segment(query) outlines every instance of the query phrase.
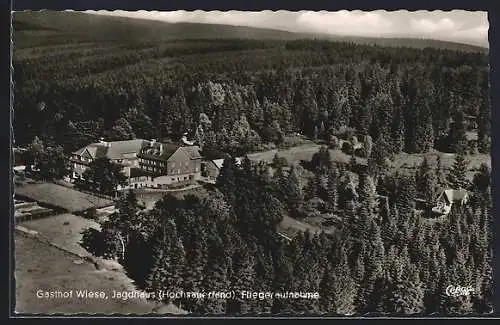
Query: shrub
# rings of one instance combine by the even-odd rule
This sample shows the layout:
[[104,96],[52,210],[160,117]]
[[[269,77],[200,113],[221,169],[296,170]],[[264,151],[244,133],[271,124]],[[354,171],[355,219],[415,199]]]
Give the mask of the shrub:
[[334,135],[333,135],[331,136],[330,137],[328,143],[329,148],[335,150],[340,149],[340,141],[338,137]]

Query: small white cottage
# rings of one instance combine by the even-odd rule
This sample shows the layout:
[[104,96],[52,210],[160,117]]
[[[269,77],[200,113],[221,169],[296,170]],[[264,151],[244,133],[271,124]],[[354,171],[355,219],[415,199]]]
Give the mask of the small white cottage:
[[468,202],[469,196],[467,191],[463,189],[456,190],[452,189],[447,189],[442,191],[437,200],[437,205],[431,210],[435,213],[440,214],[448,214],[451,210],[453,204],[465,205]]

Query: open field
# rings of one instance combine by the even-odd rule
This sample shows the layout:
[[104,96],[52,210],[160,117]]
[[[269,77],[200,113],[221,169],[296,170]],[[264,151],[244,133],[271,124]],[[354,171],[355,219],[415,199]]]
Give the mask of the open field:
[[[276,153],[281,157],[286,158],[289,163],[300,163],[301,160],[310,161],[315,153],[318,152],[321,146],[317,144],[312,143],[296,146],[288,149],[280,150],[279,149],[249,154],[248,158],[254,161],[261,161],[272,162]],[[402,153],[396,156],[392,165],[395,170],[410,170],[415,166],[419,166],[422,162],[425,156],[427,156],[429,163],[435,166],[437,155],[441,156],[442,165],[445,170],[453,166],[455,155],[446,153],[436,152],[438,153],[414,154]],[[480,165],[484,163],[491,167],[491,156],[487,154],[466,155],[466,159],[469,161],[470,177]],[[344,153],[340,150],[330,150],[332,160],[341,163],[348,163],[351,156]],[[366,159],[357,157],[358,164],[366,164]]]
[[[299,221],[288,216],[285,216],[283,220],[278,227],[278,231],[283,234],[289,237],[293,237],[298,232],[304,232],[308,230],[312,234],[319,233],[325,230],[321,227],[304,222]],[[326,229],[325,232],[329,232]]]
[[[112,299],[113,290],[120,291],[127,291],[134,290],[133,283],[124,273],[102,269],[98,270],[91,263],[79,260],[74,256],[49,245],[41,242],[36,239],[16,234],[15,241],[15,252],[16,266],[15,270],[16,286],[16,312],[30,314],[38,313],[43,314],[74,314],[78,313],[101,314],[145,314],[158,309],[161,305],[155,302],[137,298],[128,300]],[[54,291],[73,291],[72,298],[54,298],[50,299],[38,298],[36,294],[37,290]],[[104,291],[109,299],[90,299],[76,298],[76,290]],[[182,312],[173,306],[161,306],[161,313],[177,314]]]
[[62,214],[56,216],[23,222],[20,225],[28,229],[37,231],[39,235],[50,240],[53,243],[67,250],[79,255],[91,255],[84,248],[79,245],[82,238],[82,231],[90,227],[100,231],[100,225],[94,221],[70,214]]
[[69,212],[83,211],[93,207],[97,208],[112,205],[113,201],[77,191],[63,186],[51,183],[35,183],[33,184],[25,183],[16,186],[14,194],[29,198],[43,204],[43,203],[62,208]]
[[143,189],[135,190],[138,200],[146,205],[146,209],[150,209],[153,208],[155,203],[166,195],[172,195],[180,199],[187,195],[195,195],[201,198],[207,195],[207,190],[203,187],[197,187],[189,190],[179,191],[169,191],[150,189]]
[[[436,166],[437,156],[439,155],[441,158],[441,162],[444,169],[446,170],[452,167],[454,163],[455,155],[447,153],[439,153],[417,154],[412,154],[402,153],[397,156],[394,161],[393,165],[396,170],[402,170],[400,171],[411,170],[415,166],[419,166],[422,162],[425,156],[427,157],[428,161],[431,166]],[[471,179],[475,172],[479,167],[483,163],[487,164],[491,169],[491,155],[487,154],[476,154],[466,156],[466,158],[469,162],[469,172],[467,176]]]
[[[272,162],[273,159],[276,153],[281,157],[284,157],[290,163],[299,163],[303,160],[306,161],[310,161],[315,153],[318,152],[322,145],[312,143],[310,144],[306,144],[282,150],[278,149],[255,153],[249,154],[248,156],[250,160],[257,161],[261,161]],[[342,163],[348,163],[351,156],[346,154],[339,150],[329,150],[333,161],[336,161]],[[362,164],[366,164],[366,159],[361,158],[357,157],[358,163]]]

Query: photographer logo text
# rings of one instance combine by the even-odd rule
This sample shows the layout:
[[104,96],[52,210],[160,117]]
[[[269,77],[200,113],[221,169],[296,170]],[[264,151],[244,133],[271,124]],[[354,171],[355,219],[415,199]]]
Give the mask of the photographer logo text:
[[448,285],[445,292],[447,296],[453,297],[464,296],[468,296],[472,294],[470,293],[474,293],[474,289],[470,286]]

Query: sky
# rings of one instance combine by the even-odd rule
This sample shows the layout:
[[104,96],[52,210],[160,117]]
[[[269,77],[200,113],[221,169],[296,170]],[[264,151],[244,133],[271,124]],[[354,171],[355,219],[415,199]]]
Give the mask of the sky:
[[181,11],[164,12],[152,11],[86,11],[91,13],[157,20],[174,23],[179,22],[207,23],[277,29],[294,32],[322,33],[345,36],[394,37],[428,38],[466,43],[484,46],[488,46],[488,24],[487,12],[474,12],[461,10],[445,11],[417,11],[411,12],[403,10],[390,12],[381,10],[368,12],[360,11],[338,11],[334,12],[320,11],[301,11],[297,12],[285,11],[264,11],[256,12],[234,11]]

